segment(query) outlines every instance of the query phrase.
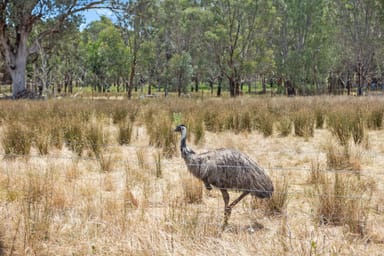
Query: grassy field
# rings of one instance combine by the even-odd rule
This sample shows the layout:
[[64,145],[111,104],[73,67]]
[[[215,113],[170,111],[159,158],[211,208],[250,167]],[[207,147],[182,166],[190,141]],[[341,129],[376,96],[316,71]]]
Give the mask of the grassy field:
[[[236,99],[150,99],[129,101],[115,100],[81,100],[69,99],[38,101],[0,101],[0,255],[384,255],[384,133],[382,125],[384,109],[384,99],[377,97],[353,97],[259,98],[243,97]],[[206,191],[201,182],[190,175],[178,151],[179,137],[171,131],[177,123],[184,123],[190,130],[188,145],[198,152],[224,147],[236,148],[244,152],[260,164],[272,178],[276,190],[271,200],[256,200],[248,196],[234,208],[228,227],[221,231],[224,204],[219,190]],[[240,194],[232,191],[231,198]]]

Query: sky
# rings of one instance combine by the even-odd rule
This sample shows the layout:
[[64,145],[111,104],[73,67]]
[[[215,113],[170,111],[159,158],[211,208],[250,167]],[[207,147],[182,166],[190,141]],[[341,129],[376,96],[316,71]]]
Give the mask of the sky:
[[87,10],[82,13],[83,14],[85,19],[85,23],[81,25],[80,29],[82,30],[83,29],[89,24],[94,21],[100,20],[101,15],[102,16],[105,16],[111,18],[113,21],[114,17],[113,12],[107,9],[89,9],[91,10]]

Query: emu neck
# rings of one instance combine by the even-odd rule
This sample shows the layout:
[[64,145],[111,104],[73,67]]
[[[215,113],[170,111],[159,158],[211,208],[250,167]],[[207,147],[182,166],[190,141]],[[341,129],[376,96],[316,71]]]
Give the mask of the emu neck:
[[180,147],[181,153],[183,158],[186,159],[189,155],[195,153],[187,147],[186,142],[186,132],[184,129],[181,133],[181,138]]
[[181,134],[181,138],[180,149],[183,156],[184,156],[184,152],[188,150],[185,149],[187,149],[186,142],[186,135],[187,135],[185,130],[182,130]]

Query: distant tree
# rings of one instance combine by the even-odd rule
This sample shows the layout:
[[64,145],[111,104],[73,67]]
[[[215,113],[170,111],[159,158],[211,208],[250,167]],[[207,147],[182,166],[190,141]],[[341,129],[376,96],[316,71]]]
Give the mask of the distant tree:
[[130,98],[132,97],[132,90],[133,88],[137,89],[137,85],[134,85],[136,79],[135,78],[137,71],[138,61],[139,63],[138,57],[143,44],[148,38],[148,34],[150,33],[151,27],[149,24],[152,18],[153,14],[153,10],[156,5],[154,0],[130,0],[128,1],[120,0],[115,2],[118,10],[121,10],[117,12],[118,24],[122,29],[123,33],[123,37],[127,45],[130,52],[131,57],[131,61],[129,71],[129,76],[127,92],[127,97]]
[[174,84],[176,84],[178,95],[180,97],[182,93],[186,94],[187,90],[187,86],[191,80],[192,75],[193,71],[191,59],[191,57],[188,52],[184,52],[181,54],[176,54],[171,58],[170,63],[170,72],[172,75],[173,79],[171,79],[171,81],[173,80]]
[[86,65],[90,72],[90,79],[98,91],[105,91],[111,84],[116,83],[120,80],[127,80],[129,67],[131,60],[128,47],[125,44],[119,29],[113,24],[111,20],[103,16],[101,20],[92,22],[83,32],[83,46],[85,49],[86,60]]
[[[25,81],[27,60],[30,54],[38,52],[39,42],[51,34],[58,33],[65,29],[66,25],[74,16],[82,11],[92,8],[106,7],[107,0],[89,1],[66,0],[68,1],[54,0],[41,1],[35,0],[31,1],[17,0],[10,1],[5,0],[0,2],[0,50],[5,59],[6,65],[12,78],[12,83],[13,97],[15,98],[26,89],[26,85]],[[45,23],[50,25],[43,31],[36,36],[32,38],[31,32],[34,26],[40,23]]]
[[319,85],[325,81],[330,69],[333,65],[333,58],[338,55],[335,52],[335,44],[333,42],[335,29],[334,23],[335,19],[331,1],[323,0],[308,0],[304,1],[288,0],[276,1],[277,15],[277,27],[276,32],[273,36],[274,53],[277,66],[277,76],[291,82],[293,86],[297,87],[302,91],[307,90],[307,86],[312,86],[319,90]]
[[352,74],[356,74],[356,83],[360,89],[367,80],[368,77],[374,75],[376,63],[383,63],[383,54],[377,54],[382,52],[384,41],[383,37],[384,13],[384,2],[373,0],[336,0],[338,11],[339,37],[342,42],[340,46],[340,55],[339,64],[347,67],[347,71]]
[[210,49],[214,50],[216,62],[220,69],[220,73],[224,75],[228,80],[230,92],[230,96],[234,97],[240,94],[240,85],[243,78],[252,72],[256,73],[257,60],[266,60],[260,57],[265,54],[270,55],[269,47],[266,39],[274,8],[271,1],[251,0],[244,1],[236,0],[221,1],[215,0],[207,1],[207,5],[211,13],[211,25],[209,30],[205,34],[208,40],[211,45]]

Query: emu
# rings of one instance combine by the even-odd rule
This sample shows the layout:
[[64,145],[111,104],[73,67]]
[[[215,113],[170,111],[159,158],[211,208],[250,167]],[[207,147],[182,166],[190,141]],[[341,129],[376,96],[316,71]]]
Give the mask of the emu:
[[[199,154],[197,154],[186,145],[187,130],[186,126],[181,124],[176,127],[174,131],[181,133],[181,141],[180,145],[181,155],[185,162],[189,171],[196,177],[203,181],[206,189],[211,190],[213,186],[221,190],[224,202],[224,220],[222,228],[226,228],[233,207],[249,194],[256,197],[263,198],[270,198],[274,190],[272,182],[269,177],[259,165],[242,152],[232,149],[219,149]],[[234,190],[242,192],[239,197],[229,204],[230,199],[228,190]]]

